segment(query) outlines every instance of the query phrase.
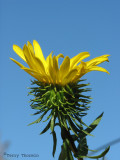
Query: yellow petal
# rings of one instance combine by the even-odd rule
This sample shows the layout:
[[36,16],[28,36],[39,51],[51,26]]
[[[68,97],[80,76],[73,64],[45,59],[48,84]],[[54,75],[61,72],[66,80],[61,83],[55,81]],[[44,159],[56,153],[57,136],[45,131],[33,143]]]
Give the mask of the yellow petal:
[[18,66],[22,68],[23,67],[24,67],[22,64],[12,58],[9,58],[14,62],[18,65]]
[[18,56],[20,56],[26,63],[26,61],[23,51],[19,46],[15,45],[13,45],[13,49]]
[[[46,74],[49,76],[51,82],[52,81],[52,76],[50,75],[53,74],[53,70],[52,69],[53,68],[53,60],[52,60],[52,54],[53,52],[50,53],[49,56],[46,58],[46,64],[47,66],[45,70],[46,70]],[[51,65],[52,65],[52,68],[51,68]],[[50,73],[52,73],[50,74]],[[50,62],[51,61],[51,62]],[[50,63],[51,63],[51,64]]]
[[43,79],[44,78],[40,77],[40,73],[38,73],[35,71],[31,69],[24,67],[22,68],[20,69],[22,69],[33,77],[39,81],[43,81]]
[[29,66],[29,67],[34,69],[35,67],[33,60],[33,55],[32,57],[31,51],[30,53],[26,44],[25,44],[23,48],[23,52],[26,59],[26,61]]
[[70,65],[70,59],[67,55],[60,66],[59,75],[59,79],[62,80],[66,75],[69,71]]
[[43,54],[40,46],[36,40],[34,40],[33,43],[34,48],[35,52],[35,56],[41,60],[45,66],[46,68],[46,62]]
[[64,85],[70,82],[71,82],[71,81],[77,73],[78,72],[77,69],[72,69],[63,80],[62,84]]
[[49,56],[49,60],[47,60],[48,62],[49,67],[48,65],[48,67],[51,78],[54,83],[56,82],[56,77],[55,70],[53,66],[53,63],[52,52]]
[[[50,61],[52,61],[52,55],[53,51],[47,56],[46,61],[48,68],[49,68]],[[52,64],[53,67],[53,62],[51,62]]]
[[70,61],[70,66],[71,68],[76,65],[84,59],[90,56],[91,55],[87,52],[82,52],[72,58]]
[[32,75],[37,77],[37,79],[42,79],[40,80],[48,83],[49,82],[48,77],[47,77],[39,72],[38,72],[35,70],[29,68],[23,67],[25,68],[20,68],[27,72],[28,70],[28,72],[34,74]]
[[55,75],[56,79],[56,83],[60,82],[59,81],[59,75],[58,77],[59,73],[58,62],[58,60],[56,56],[53,56],[53,71]]
[[56,56],[57,60],[61,57],[62,58],[64,58],[64,55],[62,54],[60,54]]
[[39,75],[42,76],[42,74],[33,69],[27,68],[28,67],[24,67],[20,69],[26,70]]
[[27,44],[28,48],[33,55],[34,55],[34,50],[32,45],[28,40]]
[[41,74],[45,74],[45,70],[44,66],[42,62],[39,58],[35,57],[35,55],[33,49],[33,48],[30,42],[28,42],[28,46],[25,45],[24,48],[25,57],[26,57],[28,64],[30,67],[31,68],[32,68],[37,71],[43,73]]
[[35,60],[34,58],[37,68],[38,67],[40,72],[44,74],[45,74],[45,69],[43,64],[41,60],[36,57],[35,56]]
[[91,66],[98,65],[101,63],[105,62],[103,61],[108,61],[108,56],[111,56],[109,55],[103,55],[99,57],[97,57],[91,60],[86,62],[87,66]]
[[41,81],[40,77],[38,75],[34,75],[33,72],[34,71],[30,69],[23,66],[23,65],[12,58],[9,58],[19,66],[22,68],[20,69],[22,69],[36,79],[39,79],[37,80]]
[[105,72],[109,74],[109,72],[107,70],[103,68],[98,66],[93,66],[95,67],[92,67],[88,70],[91,71],[98,71]]
[[82,61],[81,61],[80,65],[79,63],[77,70],[79,71],[77,73],[72,80],[73,83],[79,79],[85,74],[88,72],[87,69],[86,63]]
[[56,56],[54,54],[53,59],[53,67],[55,72],[57,73],[58,71],[58,62]]

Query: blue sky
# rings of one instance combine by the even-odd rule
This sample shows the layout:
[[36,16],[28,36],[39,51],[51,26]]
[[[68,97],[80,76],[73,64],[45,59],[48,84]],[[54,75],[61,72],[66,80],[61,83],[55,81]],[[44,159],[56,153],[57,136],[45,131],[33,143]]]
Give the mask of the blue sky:
[[[57,129],[58,144],[55,158],[52,157],[52,137],[49,132],[40,136],[39,134],[44,127],[44,123],[27,126],[28,124],[37,118],[29,115],[35,112],[30,108],[28,92],[27,86],[28,87],[32,86],[30,82],[31,77],[12,62],[8,57],[12,57],[22,63],[22,61],[14,52],[12,48],[12,44],[16,44],[22,48],[24,44],[28,41],[32,42],[34,39],[38,41],[46,58],[52,50],[55,55],[62,53],[66,56],[72,57],[81,52],[86,51],[90,52],[91,56],[88,60],[104,54],[111,54],[110,61],[111,62],[100,65],[110,71],[110,75],[100,72],[91,72],[84,76],[91,84],[92,92],[88,93],[93,97],[93,101],[91,104],[91,108],[88,112],[88,115],[84,119],[89,125],[100,113],[104,111],[104,117],[99,125],[93,133],[96,137],[88,137],[88,144],[92,150],[102,145],[120,137],[120,105],[119,101],[120,79],[119,63],[120,53],[120,1],[118,0],[64,0],[59,1],[53,0],[33,0],[0,0],[0,61],[1,72],[0,85],[0,95],[1,99],[0,104],[0,135],[3,142],[7,140],[11,143],[7,151],[8,153],[19,154],[39,154],[39,158],[30,159],[33,160],[42,159],[47,160],[58,159],[62,142],[60,138],[60,131]],[[120,143],[119,143],[111,147],[110,151],[107,155],[107,160],[119,160]],[[21,160],[20,155],[17,159]],[[17,158],[8,158],[12,160]]]

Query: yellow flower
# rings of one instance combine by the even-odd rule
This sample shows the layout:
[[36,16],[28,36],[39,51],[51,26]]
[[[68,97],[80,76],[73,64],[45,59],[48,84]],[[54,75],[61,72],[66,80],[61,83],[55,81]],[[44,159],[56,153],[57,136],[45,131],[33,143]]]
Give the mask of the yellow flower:
[[[22,69],[36,79],[41,82],[47,83],[58,84],[63,85],[63,86],[71,82],[72,83],[73,83],[79,80],[82,76],[91,71],[100,71],[104,72],[109,73],[106,69],[96,66],[105,61],[108,61],[108,56],[110,55],[103,55],[99,57],[97,57],[89,61],[85,62],[81,61],[84,59],[90,56],[91,55],[87,52],[84,52],[80,53],[74,57],[70,59],[68,56],[64,57],[63,54],[60,54],[56,56],[54,55],[52,58],[52,51],[49,56],[45,59],[40,46],[39,46],[38,42],[34,40],[33,42],[33,46],[29,41],[28,43],[24,45],[23,50],[18,46],[17,45],[13,45],[13,50],[28,64],[29,68],[24,66],[20,63],[12,58],[9,58],[18,65]],[[60,57],[65,58],[59,68],[58,61],[58,60]]]

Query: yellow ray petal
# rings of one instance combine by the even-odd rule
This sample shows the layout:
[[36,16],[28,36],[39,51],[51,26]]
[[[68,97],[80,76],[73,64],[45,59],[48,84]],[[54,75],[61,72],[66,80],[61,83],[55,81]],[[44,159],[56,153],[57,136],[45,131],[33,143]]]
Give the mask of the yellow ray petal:
[[103,55],[99,57],[97,57],[91,60],[86,62],[87,66],[91,66],[98,65],[101,63],[105,62],[103,61],[108,61],[108,56],[111,56],[109,55]]
[[90,56],[91,55],[87,52],[82,52],[72,58],[71,60],[70,58],[70,66],[71,68],[76,65],[84,59]]
[[56,56],[54,54],[53,59],[53,67],[55,72],[57,73],[58,71],[58,62]]
[[78,72],[77,69],[72,69],[63,80],[62,83],[64,85],[72,81],[72,80],[77,73]]
[[50,62],[49,62],[51,59],[52,63],[51,61],[53,67],[53,63],[52,56],[53,51],[47,56],[46,60],[46,64],[47,66],[45,70],[47,75],[49,76],[50,81],[54,81],[52,79],[52,77],[50,73],[50,72],[54,72],[52,71],[51,70]]
[[60,54],[56,56],[57,60],[61,57],[62,58],[64,58],[64,55],[62,54]]
[[26,72],[39,81],[41,81],[42,83],[43,79],[41,76],[40,78],[40,74],[33,70],[25,67],[21,68],[23,70]]
[[22,69],[36,79],[40,81],[42,80],[38,77],[38,76],[33,74],[33,73],[30,69],[23,66],[23,65],[12,58],[9,58],[14,62],[20,67],[22,68],[20,69]]
[[22,68],[23,67],[24,67],[22,64],[12,58],[9,58],[14,62],[18,65],[18,66]]
[[69,71],[70,67],[70,59],[67,55],[60,66],[59,75],[59,79],[62,80],[66,75]]
[[45,74],[45,69],[43,64],[41,60],[36,57],[35,56],[35,60],[34,58],[36,64],[39,69],[40,72],[44,74]]
[[53,66],[53,62],[52,53],[52,51],[48,58],[48,60],[46,59],[48,63],[49,75],[50,73],[51,78],[54,83],[56,82],[56,77],[55,70]]
[[80,65],[79,63],[77,70],[79,71],[77,73],[72,80],[72,82],[74,82],[78,80],[80,78],[86,73],[88,72],[87,69],[86,62],[81,61]]
[[[50,61],[49,63],[50,59],[52,61],[52,55],[53,51],[47,56],[46,61],[48,67],[49,69],[49,65]],[[52,63],[53,63],[54,62],[52,62]],[[52,64],[52,66],[53,66],[53,65]]]
[[42,76],[42,74],[33,69],[27,68],[28,67],[25,67],[21,68],[21,69],[29,71],[40,76]]
[[23,51],[19,46],[15,45],[13,45],[13,49],[18,56],[20,56],[26,63],[26,61]]
[[34,40],[33,43],[34,48],[35,52],[35,56],[40,59],[43,63],[46,69],[47,65],[46,67],[46,62],[43,54],[40,46],[36,40]]
[[34,50],[32,45],[28,40],[27,44],[28,48],[31,52],[34,56]]
[[101,67],[97,66],[92,66],[94,67],[89,68],[89,71],[98,71],[105,72],[109,74],[109,72],[105,69]]
[[34,66],[33,59],[31,53],[31,51],[30,53],[26,44],[25,44],[23,48],[23,52],[26,59],[26,61],[30,68],[36,68]]
[[29,68],[23,67],[25,68],[20,68],[23,69],[25,71],[27,71],[31,73],[38,78],[44,80],[42,81],[48,83],[49,81],[47,77],[39,72],[38,72],[35,70]]
[[[64,55],[62,54],[60,54],[56,56],[57,61],[57,63],[59,58],[64,58]],[[58,67],[59,69],[59,65],[58,63]]]
[[45,74],[45,70],[44,66],[42,62],[39,58],[35,57],[35,55],[33,49],[33,48],[30,42],[28,42],[28,46],[25,45],[24,48],[24,53],[27,60],[28,64],[30,67],[31,68],[32,68],[37,71],[43,73],[41,74]]
[[53,71],[55,75],[56,79],[55,77],[56,81],[57,84],[59,80],[58,74],[59,75],[58,61],[57,57],[54,55],[53,58]]

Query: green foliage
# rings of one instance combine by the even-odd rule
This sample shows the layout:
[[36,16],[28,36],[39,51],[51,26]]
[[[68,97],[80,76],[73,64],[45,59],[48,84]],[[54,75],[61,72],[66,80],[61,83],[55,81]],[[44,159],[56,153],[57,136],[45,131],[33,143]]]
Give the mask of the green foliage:
[[55,131],[52,132],[53,138],[53,153],[52,151],[53,156],[53,158],[56,150],[57,140]]
[[[42,122],[47,122],[46,126],[40,134],[46,133],[50,128],[51,132],[51,133],[53,137],[53,151],[52,153],[54,157],[56,149],[57,143],[57,139],[55,129],[56,126],[59,126],[61,129],[61,136],[63,140],[63,144],[61,148],[61,152],[59,158],[59,160],[74,160],[73,156],[74,157],[79,158],[86,158],[84,157],[92,158],[94,157],[91,157],[87,156],[89,150],[87,143],[87,136],[94,136],[90,133],[97,127],[103,115],[103,113],[99,116],[89,125],[85,124],[82,120],[83,115],[84,116],[88,114],[86,112],[89,108],[90,101],[91,97],[90,96],[86,96],[85,92],[87,92],[91,90],[90,88],[85,88],[90,84],[81,84],[81,80],[77,82],[73,84],[73,83],[68,84],[64,87],[59,85],[47,84],[36,81],[35,81],[31,83],[37,85],[37,87],[32,87],[30,92],[29,93],[29,94],[34,96],[34,99],[31,99],[31,108],[37,111],[32,115],[36,115],[40,114],[40,117],[35,121],[29,124],[30,125],[32,124],[41,122],[42,119],[44,121]],[[108,152],[109,148],[108,147],[105,151],[98,156],[93,156],[96,158],[102,157],[103,156]],[[46,117],[45,121],[43,118]]]
[[95,159],[103,157],[107,154],[110,148],[110,146],[106,148],[100,155],[96,156],[80,156],[80,158],[88,158]]
[[88,133],[90,133],[96,128],[100,121],[103,115],[103,113],[99,115],[99,116],[90,124],[91,125],[84,130]]

